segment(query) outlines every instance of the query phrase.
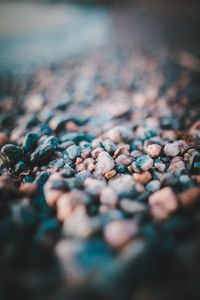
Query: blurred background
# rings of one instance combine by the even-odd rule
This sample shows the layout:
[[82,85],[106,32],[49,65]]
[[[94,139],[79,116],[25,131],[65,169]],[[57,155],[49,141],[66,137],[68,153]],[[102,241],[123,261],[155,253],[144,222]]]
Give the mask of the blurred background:
[[92,49],[103,47],[106,45],[112,45],[117,42],[123,47],[130,47],[137,44],[149,51],[155,51],[162,45],[165,49],[172,48],[176,51],[176,58],[184,63],[188,64],[196,69],[199,69],[199,43],[197,43],[200,32],[200,2],[196,0],[189,1],[171,0],[166,1],[164,0],[106,0],[54,1],[56,0],[46,1],[39,0],[37,1],[0,1],[0,73],[8,72],[15,73],[31,71],[36,67],[60,61],[67,57],[86,53]]

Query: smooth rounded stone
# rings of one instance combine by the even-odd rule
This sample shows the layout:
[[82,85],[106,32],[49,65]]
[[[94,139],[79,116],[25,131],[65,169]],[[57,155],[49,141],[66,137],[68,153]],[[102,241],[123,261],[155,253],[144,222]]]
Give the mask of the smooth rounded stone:
[[133,200],[124,198],[120,202],[120,207],[125,213],[130,214],[137,214],[145,212],[147,210],[147,206],[144,204],[138,201]]
[[6,144],[6,145],[2,147],[1,151],[1,155],[4,161],[8,163],[14,163],[21,159],[23,156],[23,152],[21,148],[20,147],[13,144]]
[[28,170],[29,168],[29,167],[24,160],[21,160],[17,162],[14,167],[15,172],[19,174],[24,172]]
[[78,164],[77,163],[75,170],[77,170],[75,171],[79,173],[85,170],[86,170],[86,166],[82,163]]
[[27,112],[38,112],[43,109],[44,100],[43,96],[40,94],[32,94],[27,97],[25,102],[24,103],[25,108]]
[[165,169],[166,169],[166,165],[160,160],[156,160],[154,163],[155,170],[156,168],[159,172],[164,173]]
[[112,140],[114,143],[127,142],[132,140],[134,136],[132,130],[125,126],[120,125],[115,127],[114,127],[109,130],[105,133],[105,137],[106,137]]
[[98,177],[98,175],[102,176],[103,175],[114,168],[115,164],[113,158],[105,151],[104,151],[99,154],[96,166],[96,170],[95,173]]
[[184,172],[186,168],[185,169],[185,165],[183,161],[178,161],[176,162],[171,162],[171,163],[167,171],[171,173],[173,173],[177,175],[179,175]]
[[91,145],[93,149],[98,148],[102,148],[103,150],[102,145],[103,147],[102,142],[102,140],[101,140],[97,138],[95,139],[91,142]]
[[130,150],[130,145],[128,144],[122,144],[118,145],[118,146],[115,152],[114,153],[113,157],[116,158],[121,155],[123,155],[127,156],[131,153],[129,152]]
[[131,175],[127,175],[119,174],[118,175],[114,177],[114,178],[110,180],[108,184],[112,188],[119,194],[126,191],[126,192],[131,191],[134,189],[134,183],[133,179]]
[[58,199],[56,203],[57,207],[57,217],[59,221],[63,221],[71,215],[76,208],[77,207],[82,205],[84,206],[88,204],[89,200],[85,192],[77,190],[74,189],[73,191],[66,193],[62,194]]
[[0,147],[1,147],[9,142],[9,138],[7,134],[3,132],[0,132]]
[[108,139],[107,139],[103,141],[102,144],[105,149],[108,153],[113,154],[115,152],[116,148],[117,147],[115,143],[112,143],[114,142]]
[[153,180],[147,184],[146,187],[147,190],[153,193],[154,192],[160,189],[160,181],[156,180]]
[[54,206],[59,197],[65,192],[69,190],[68,186],[66,182],[58,173],[55,173],[51,175],[47,181],[44,186],[44,194],[46,201],[49,206]]
[[153,167],[153,159],[148,155],[144,155],[136,159],[136,166],[139,170],[146,171],[147,171]]
[[106,187],[106,182],[103,180],[96,179],[92,178],[87,178],[84,183],[85,190],[90,194],[96,196],[100,195],[101,191]]
[[76,208],[72,214],[66,218],[64,222],[63,231],[64,235],[71,237],[74,237],[80,239],[86,239],[90,237],[97,232],[101,230],[101,226],[100,219],[95,217],[90,217],[87,215],[86,208],[82,205],[77,207]]
[[134,173],[133,176],[134,181],[138,183],[145,184],[151,180],[152,176],[150,172],[148,171],[144,171],[146,172],[138,173]]
[[130,165],[132,163],[132,159],[123,154],[121,155],[120,155],[115,159],[115,163],[118,164]]
[[177,156],[179,153],[179,146],[177,142],[173,142],[175,143],[169,143],[164,146],[164,152],[166,156],[173,157]]
[[115,171],[117,170],[112,170],[106,173],[105,172],[105,177],[108,181],[109,180],[115,176],[117,172]]
[[25,182],[27,183],[23,183],[19,188],[19,191],[28,196],[31,196],[36,194],[38,190],[38,187],[36,183],[30,182]]
[[28,152],[36,148],[37,146],[38,141],[39,137],[37,133],[33,132],[31,132],[27,134],[24,139],[23,145],[22,145],[25,152]]
[[76,157],[80,156],[80,147],[76,145],[71,145],[71,146],[66,149],[68,150],[66,150],[70,159],[74,160]]
[[142,156],[142,152],[138,150],[134,150],[131,152],[131,156],[134,158],[137,158]]
[[106,225],[104,229],[104,237],[109,246],[117,250],[121,249],[125,246],[137,235],[138,231],[138,227],[136,223],[132,221],[120,220],[114,220]]
[[93,159],[97,159],[100,153],[104,151],[104,149],[100,147],[96,148],[91,152],[91,155]]
[[147,152],[150,156],[154,158],[160,155],[162,148],[160,145],[156,144],[152,144],[147,147]]
[[184,155],[184,160],[187,168],[190,172],[193,168],[195,163],[199,161],[200,161],[200,153],[195,149],[189,149]]
[[93,177],[91,173],[90,172],[86,170],[83,170],[81,171],[77,174],[75,175],[78,180],[83,183],[87,177],[88,178]]
[[181,206],[185,208],[194,206],[195,205],[200,202],[200,188],[198,187],[192,187],[194,188],[189,188],[189,189],[183,192],[178,195],[179,202],[181,205]]
[[113,207],[115,207],[118,201],[118,196],[116,192],[111,188],[107,186],[108,187],[104,187],[101,191],[100,196],[100,202],[103,204]]
[[178,199],[174,192],[173,192],[172,188],[168,187],[166,187],[152,194],[149,198],[149,203],[151,212],[154,218],[160,220],[164,220],[166,219],[173,213],[178,209]]
[[33,165],[37,165],[45,162],[45,161],[50,159],[50,158],[54,153],[56,149],[50,144],[46,144],[46,143],[37,147],[35,151],[31,153],[30,158],[30,160]]
[[115,169],[117,173],[122,173],[122,174],[127,172],[128,170],[127,165],[121,164],[116,164]]

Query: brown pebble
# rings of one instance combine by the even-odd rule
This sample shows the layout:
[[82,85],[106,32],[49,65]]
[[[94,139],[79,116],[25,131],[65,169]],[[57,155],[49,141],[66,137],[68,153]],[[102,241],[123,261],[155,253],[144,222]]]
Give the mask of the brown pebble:
[[195,205],[196,203],[200,201],[200,188],[198,187],[193,187],[195,188],[191,188],[185,191],[180,194],[179,193],[178,199],[179,197],[179,201],[182,207],[187,207]]
[[139,183],[144,184],[150,181],[152,177],[151,173],[148,171],[146,171],[142,173],[134,173],[133,176],[134,181],[138,182]]
[[117,220],[116,220],[107,224],[104,229],[104,237],[107,243],[113,248],[119,250],[128,244],[134,237],[137,233],[137,224],[131,221]]
[[21,185],[19,189],[21,192],[25,194],[30,196],[35,194],[36,193],[38,188],[37,184],[33,183],[25,183]]
[[83,158],[79,157],[77,157],[75,163],[75,165],[81,164],[83,162]]
[[95,171],[96,166],[92,163],[89,163],[88,167],[87,165],[87,170],[91,173]]
[[9,138],[8,137],[4,132],[0,132],[0,147],[4,145],[9,142]]
[[161,190],[157,191],[150,196],[149,201],[150,209],[152,214],[154,218],[159,220],[163,220],[167,219],[170,215],[171,214],[175,212],[178,208],[178,199],[174,192],[173,192],[172,188],[168,187],[166,187]]
[[115,176],[116,174],[116,170],[112,170],[106,173],[105,174],[105,178],[108,180]]

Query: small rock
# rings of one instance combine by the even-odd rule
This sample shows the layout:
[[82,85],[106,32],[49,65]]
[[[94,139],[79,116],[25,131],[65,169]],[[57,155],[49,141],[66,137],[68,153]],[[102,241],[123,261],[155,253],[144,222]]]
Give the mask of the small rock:
[[152,144],[147,147],[147,152],[150,156],[154,158],[160,155],[162,148],[160,145],[156,144]]
[[198,187],[193,187],[195,188],[191,188],[183,192],[178,196],[181,206],[185,207],[189,207],[193,206],[198,203],[200,202],[200,188]]
[[2,132],[0,132],[0,147],[1,147],[10,141],[9,140],[9,139],[6,133]]
[[147,184],[146,187],[147,190],[153,193],[154,192],[160,189],[160,182],[157,180],[153,180]]
[[80,147],[76,145],[71,145],[71,146],[67,148],[67,151],[69,158],[73,160],[80,155]]
[[142,203],[138,201],[135,201],[128,199],[125,198],[120,201],[120,206],[123,211],[129,214],[136,214],[141,213],[147,210],[146,205],[145,205]]
[[152,176],[150,172],[148,171],[146,171],[142,173],[134,173],[133,176],[134,181],[139,182],[137,183],[145,184],[151,180]]
[[105,173],[106,173],[114,168],[115,164],[113,158],[105,151],[104,151],[100,153],[98,157],[98,160],[96,165],[96,169],[95,173],[98,175],[96,176],[101,175],[105,175]]
[[169,143],[165,145],[164,150],[165,155],[170,157],[174,157],[178,155],[179,153],[179,148],[178,143],[174,142],[175,143]]
[[14,163],[16,162],[23,157],[23,153],[22,149],[18,146],[11,144],[6,144],[6,145],[2,147],[1,152],[2,157],[5,162],[10,163]]
[[105,174],[105,178],[108,180],[112,178],[116,175],[116,170],[112,170],[106,173]]
[[133,162],[132,161],[130,158],[123,154],[119,155],[115,160],[116,164],[120,164],[129,165]]
[[117,193],[111,188],[110,187],[106,187],[104,188],[103,188],[100,194],[100,202],[103,204],[105,204],[112,207],[115,207],[117,203],[118,199]]
[[119,250],[125,246],[136,236],[138,229],[136,224],[132,221],[114,220],[106,225],[104,229],[104,237],[107,243],[113,248]]
[[164,220],[166,219],[173,213],[178,209],[178,201],[177,197],[173,191],[170,187],[166,187],[162,189],[158,191],[157,191],[149,197],[149,201],[150,207],[151,212],[154,218],[160,220]]
[[152,168],[153,166],[153,159],[148,155],[144,155],[136,159],[136,167],[140,170],[146,171]]
[[36,148],[37,147],[38,139],[39,138],[37,133],[31,132],[27,134],[24,139],[23,145],[22,145],[25,152],[28,152]]

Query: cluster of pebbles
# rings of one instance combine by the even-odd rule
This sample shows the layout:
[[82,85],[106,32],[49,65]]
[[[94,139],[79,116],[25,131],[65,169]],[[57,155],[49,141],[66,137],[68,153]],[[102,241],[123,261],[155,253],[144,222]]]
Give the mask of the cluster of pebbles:
[[[138,280],[145,280],[149,275],[152,279],[158,263],[162,264],[188,232],[192,235],[200,224],[200,133],[199,108],[192,105],[195,88],[191,90],[193,74],[181,68],[174,76],[174,66],[169,76],[172,80],[167,79],[158,59],[146,56],[135,57],[131,54],[117,53],[111,54],[94,54],[81,60],[76,59],[62,66],[42,70],[19,84],[19,96],[3,96],[1,101],[0,164],[0,215],[1,265],[5,276],[1,288],[8,287],[9,281],[20,292],[25,290],[25,294],[43,299],[56,285],[59,290],[62,282],[66,286],[100,286],[102,291],[109,294],[108,299],[128,298],[139,285]],[[62,270],[61,275],[55,267],[57,263]],[[134,299],[148,299],[141,295]],[[133,285],[127,275],[136,281]],[[126,294],[120,293],[125,286]],[[164,258],[160,262],[160,252]],[[20,274],[16,280],[16,272]]]

